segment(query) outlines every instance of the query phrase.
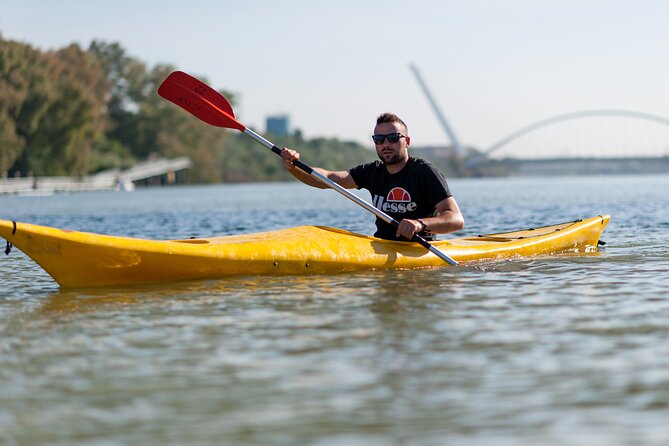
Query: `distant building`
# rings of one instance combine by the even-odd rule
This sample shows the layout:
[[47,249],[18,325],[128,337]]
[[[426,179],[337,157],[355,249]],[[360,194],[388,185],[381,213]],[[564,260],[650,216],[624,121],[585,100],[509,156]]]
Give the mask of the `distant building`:
[[289,133],[289,117],[286,115],[278,115],[274,116],[268,116],[266,119],[266,133],[272,134],[278,136],[287,136]]

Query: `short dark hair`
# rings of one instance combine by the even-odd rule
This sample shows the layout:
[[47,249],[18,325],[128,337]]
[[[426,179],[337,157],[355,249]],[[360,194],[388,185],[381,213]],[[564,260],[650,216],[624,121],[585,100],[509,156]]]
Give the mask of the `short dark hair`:
[[377,117],[376,125],[377,124],[378,125],[382,123],[398,123],[402,125],[407,133],[408,133],[408,128],[404,121],[396,115],[392,113],[387,112],[382,114]]

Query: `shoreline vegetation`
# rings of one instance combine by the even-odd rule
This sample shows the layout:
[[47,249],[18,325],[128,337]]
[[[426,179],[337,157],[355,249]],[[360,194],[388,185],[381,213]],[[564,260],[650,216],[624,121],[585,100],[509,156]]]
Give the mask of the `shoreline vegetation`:
[[[93,40],[86,50],[75,43],[57,50],[42,51],[22,42],[3,39],[0,33],[0,181],[28,178],[68,177],[77,182],[104,171],[128,169],[152,158],[172,159],[186,157],[191,161],[190,169],[178,181],[191,184],[290,181],[291,177],[274,157],[268,156],[265,149],[236,132],[205,125],[182,110],[163,100],[156,93],[158,86],[175,67],[160,63],[152,67],[128,55],[119,44]],[[669,173],[669,158],[609,161],[581,159],[537,162],[508,159],[501,160],[485,159],[474,149],[468,147],[468,157],[463,160],[449,155],[453,152],[447,147],[413,147],[412,155],[424,158],[434,163],[450,177],[630,173]],[[373,150],[358,143],[330,138],[305,139],[299,129],[286,136],[267,134],[278,146],[297,147],[308,164],[338,170],[376,159]],[[220,90],[231,102],[235,106],[235,93]]]
[[[94,40],[86,50],[75,44],[56,50],[42,51],[22,42],[6,40],[0,35],[0,178],[68,176],[74,178],[83,178],[108,169],[125,169],[153,157],[168,158],[187,157],[193,162],[185,181],[194,184],[228,182],[273,181],[290,180],[290,176],[273,157],[266,156],[265,151],[230,131],[205,125],[156,95],[157,86],[176,68],[162,63],[150,68],[143,62],[127,55],[119,44]],[[281,137],[269,134],[277,144],[297,147],[315,165],[326,165],[334,169],[343,169],[357,163],[370,160],[372,156],[369,149],[357,143],[328,138],[304,139],[298,129],[293,134]],[[234,105],[235,93],[220,90]]]

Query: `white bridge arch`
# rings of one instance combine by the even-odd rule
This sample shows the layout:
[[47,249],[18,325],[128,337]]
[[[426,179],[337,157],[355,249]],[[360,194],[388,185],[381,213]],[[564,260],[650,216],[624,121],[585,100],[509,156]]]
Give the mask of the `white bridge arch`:
[[625,110],[611,109],[601,109],[599,110],[591,110],[572,112],[563,114],[540,120],[524,127],[512,133],[488,147],[482,153],[487,156],[521,137],[538,129],[550,126],[561,122],[592,117],[605,117],[607,116],[631,118],[654,122],[669,127],[669,119],[661,116],[648,113]]

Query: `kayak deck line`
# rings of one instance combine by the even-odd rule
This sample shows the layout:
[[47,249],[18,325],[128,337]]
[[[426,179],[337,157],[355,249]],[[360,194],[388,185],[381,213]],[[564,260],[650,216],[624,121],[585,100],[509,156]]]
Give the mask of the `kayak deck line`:
[[[392,241],[325,226],[300,226],[255,233],[173,240],[153,240],[97,234],[10,221],[0,219],[0,235],[35,261],[63,288],[95,287],[246,276],[317,274],[332,274],[364,270],[389,270],[448,266],[443,260],[414,242]],[[595,252],[601,235],[610,219],[607,214],[587,219],[528,229],[435,241],[434,245],[459,262],[468,262],[575,252]]]
[[[560,224],[544,226],[535,228],[531,228],[521,231],[505,233],[480,234],[476,236],[476,240],[494,241],[507,242],[513,240],[522,240],[522,239],[534,236],[543,235],[553,231],[557,232],[569,226],[582,222],[584,219],[578,219],[576,220],[568,221]],[[608,223],[609,216],[599,215],[602,224]],[[530,236],[524,235],[516,235],[514,234],[529,233],[532,232]],[[604,245],[607,243],[600,240],[597,244]],[[472,240],[475,238],[470,238],[466,240]],[[534,231],[538,231],[538,233],[533,233]]]

